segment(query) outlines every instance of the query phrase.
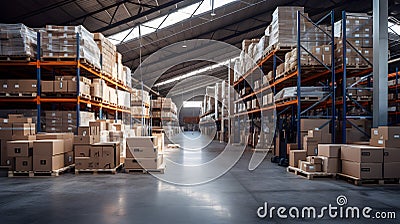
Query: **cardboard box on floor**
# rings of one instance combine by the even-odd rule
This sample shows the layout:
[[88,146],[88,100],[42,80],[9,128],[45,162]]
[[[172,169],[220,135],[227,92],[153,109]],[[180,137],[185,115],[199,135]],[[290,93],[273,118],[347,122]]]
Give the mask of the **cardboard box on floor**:
[[319,156],[323,156],[331,158],[340,158],[340,151],[342,146],[345,146],[341,144],[318,144],[318,154]]
[[309,172],[321,172],[321,164],[311,164],[310,162],[304,161],[300,161],[299,164],[299,168],[304,171]]
[[46,156],[50,156],[62,154],[64,153],[64,140],[58,139],[49,139],[45,140],[37,140],[33,141],[33,153],[34,159],[35,161],[35,156],[42,155]]
[[50,155],[45,155],[41,154],[37,155],[34,154],[33,159],[33,171],[52,171],[57,170],[64,167],[64,154]]
[[91,146],[88,144],[86,145],[75,145],[74,147],[75,153],[75,157],[90,157],[90,150]]
[[342,160],[342,173],[348,175],[361,179],[382,179],[382,163],[362,163],[350,161]]
[[26,157],[16,157],[15,160],[15,171],[32,171],[33,169],[33,163],[32,156]]
[[319,156],[322,160],[322,172],[329,173],[340,173],[341,171],[341,159],[339,158],[332,158],[323,156]]
[[163,156],[164,155],[160,154],[155,158],[126,158],[125,161],[125,168],[128,169],[159,169],[163,163]]
[[307,151],[307,155],[317,155],[318,147],[318,142],[314,140],[308,138],[308,136],[305,136],[303,139],[303,150],[305,150]]
[[99,168],[99,164],[98,160],[90,158],[91,157],[76,157],[75,160],[75,169],[97,169]]
[[360,145],[346,145],[341,147],[341,159],[344,160],[356,162],[361,163],[382,163],[383,161],[383,148],[370,146],[364,145],[366,146]]
[[[384,163],[396,162],[400,162],[400,148],[384,148],[383,159]],[[399,171],[400,173],[400,170]]]
[[8,141],[7,144],[7,156],[10,157],[25,157],[32,156],[33,145],[33,141],[24,141],[20,140],[22,141]]
[[384,170],[383,178],[400,178],[400,162],[385,162],[383,165],[383,172]]
[[289,165],[292,167],[298,167],[299,164],[298,163],[299,160],[306,160],[307,152],[306,150],[291,150],[289,154]]

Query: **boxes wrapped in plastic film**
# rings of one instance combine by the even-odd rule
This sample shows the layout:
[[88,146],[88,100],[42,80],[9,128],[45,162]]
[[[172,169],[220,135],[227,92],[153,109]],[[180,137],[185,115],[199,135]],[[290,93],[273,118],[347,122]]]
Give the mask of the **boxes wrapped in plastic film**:
[[[306,87],[301,87],[301,97],[306,99],[302,100],[306,102],[308,97],[311,100],[320,99],[327,95],[329,93],[326,87],[320,87],[308,86]],[[288,87],[283,89],[274,96],[274,102],[278,102],[286,100],[290,100],[297,97],[297,87]]]
[[77,34],[79,34],[79,56],[81,59],[85,59],[91,64],[97,68],[101,69],[100,62],[100,50],[94,40],[94,35],[88,31],[82,26],[60,26],[48,25],[41,31],[42,41],[42,58],[60,58],[64,57],[71,58],[77,58]]
[[0,56],[10,56],[29,57],[31,58],[36,57],[37,49],[37,33],[33,30],[20,23],[18,24],[0,24]]

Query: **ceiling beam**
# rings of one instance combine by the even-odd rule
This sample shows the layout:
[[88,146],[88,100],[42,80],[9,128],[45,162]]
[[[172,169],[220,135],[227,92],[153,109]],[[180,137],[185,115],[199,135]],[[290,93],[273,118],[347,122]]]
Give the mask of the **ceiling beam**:
[[41,7],[40,9],[33,11],[30,12],[20,16],[15,17],[12,19],[10,20],[15,21],[21,22],[21,21],[26,19],[37,15],[54,9],[58,8],[71,3],[75,2],[75,0],[63,0],[65,1],[58,2],[45,7]]
[[109,25],[96,30],[93,32],[103,32],[125,24],[136,20],[143,17],[151,14],[161,10],[167,8],[184,1],[185,0],[171,0],[173,1],[168,1],[168,2],[157,7],[155,7],[140,13],[134,16],[119,21]]

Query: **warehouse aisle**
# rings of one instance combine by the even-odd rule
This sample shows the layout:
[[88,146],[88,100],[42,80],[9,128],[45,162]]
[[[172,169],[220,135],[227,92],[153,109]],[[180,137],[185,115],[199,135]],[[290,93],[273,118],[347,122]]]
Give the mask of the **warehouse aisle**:
[[[1,178],[0,183],[0,216],[3,223],[144,223],[253,223],[261,221],[265,222],[270,220],[260,220],[256,215],[256,209],[265,202],[275,206],[283,205],[290,206],[324,206],[335,202],[338,195],[342,194],[347,196],[350,205],[370,206],[376,209],[387,209],[396,210],[400,209],[400,202],[397,200],[400,196],[399,186],[367,187],[357,187],[344,182],[331,179],[326,179],[311,181],[286,173],[285,169],[272,164],[266,159],[259,168],[251,172],[247,170],[248,162],[251,156],[250,152],[246,152],[241,159],[230,171],[220,178],[209,183],[197,186],[185,187],[169,184],[158,180],[150,175],[139,174],[95,175],[78,175],[68,174],[55,178],[30,179],[26,178]],[[202,151],[201,157],[205,159],[214,157],[225,145],[214,141],[207,149]],[[173,156],[183,158],[187,156],[182,151]],[[275,219],[271,223],[284,221]]]

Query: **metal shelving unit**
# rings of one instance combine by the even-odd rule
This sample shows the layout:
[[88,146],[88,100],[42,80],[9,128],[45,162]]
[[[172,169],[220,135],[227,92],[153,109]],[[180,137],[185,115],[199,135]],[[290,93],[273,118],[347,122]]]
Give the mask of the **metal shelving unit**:
[[[41,132],[41,121],[42,103],[57,104],[72,104],[75,106],[77,115],[77,127],[79,127],[79,121],[81,106],[90,107],[95,107],[94,111],[98,112],[101,120],[103,116],[103,110],[114,113],[116,118],[118,117],[118,113],[122,113],[131,114],[130,110],[113,105],[104,104],[104,103],[93,100],[86,99],[82,99],[80,95],[80,76],[82,75],[91,78],[99,78],[104,80],[109,85],[115,88],[131,92],[131,88],[115,81],[105,75],[101,70],[81,62],[81,58],[79,56],[79,34],[77,34],[77,57],[73,60],[62,61],[62,59],[53,61],[43,61],[41,58],[41,41],[40,32],[37,32],[37,52],[36,61],[33,62],[29,61],[4,61],[0,62],[0,67],[10,69],[10,70],[14,69],[25,70],[30,74],[23,74],[26,76],[34,75],[31,68],[36,68],[37,92],[36,96],[28,97],[8,97],[0,98],[0,103],[20,102],[21,103],[32,103],[36,104],[37,114],[37,132]],[[43,72],[42,69],[48,71],[54,71],[55,69],[62,70],[62,74],[76,75],[77,83],[76,96],[55,96],[57,97],[42,96],[41,88],[41,84]]]

